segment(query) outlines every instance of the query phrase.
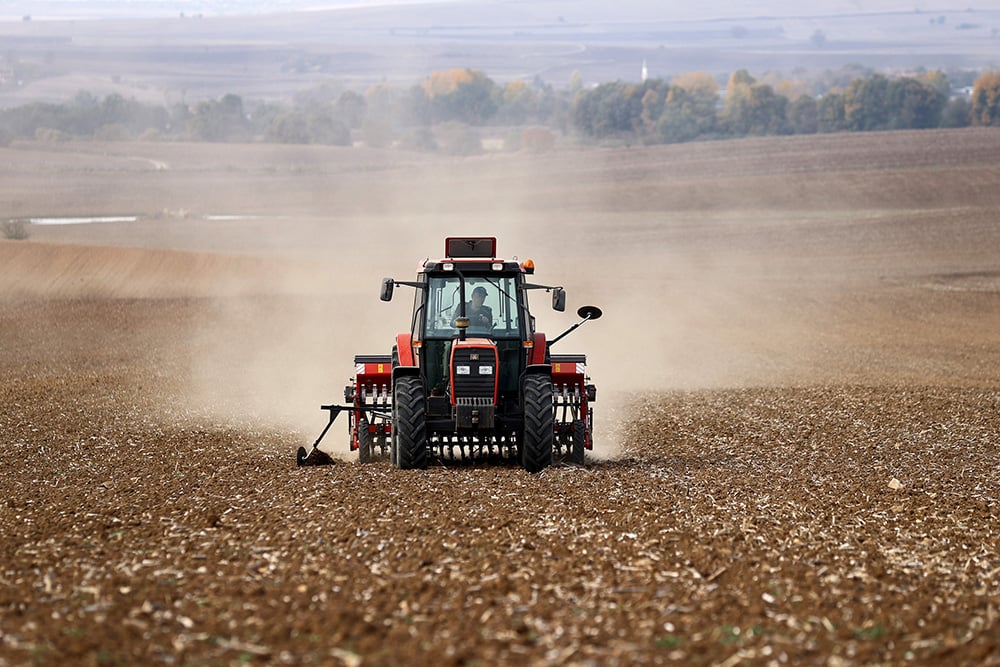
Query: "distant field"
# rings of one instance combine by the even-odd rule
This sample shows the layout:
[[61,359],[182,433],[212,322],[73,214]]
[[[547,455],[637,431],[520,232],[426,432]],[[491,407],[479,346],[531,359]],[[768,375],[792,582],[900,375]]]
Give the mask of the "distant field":
[[[349,295],[356,313],[387,338],[398,325],[406,305],[369,302],[383,274],[409,275],[418,259],[438,253],[445,234],[497,234],[502,254],[535,257],[543,274],[565,282],[575,303],[618,302],[625,313],[654,306],[653,330],[642,335],[645,354],[673,370],[630,370],[622,376],[657,387],[769,381],[769,372],[822,377],[830,365],[853,364],[857,378],[869,372],[867,356],[850,363],[837,342],[854,326],[892,328],[907,323],[917,336],[926,322],[897,307],[880,309],[878,299],[910,291],[947,309],[962,307],[955,295],[987,294],[996,286],[1000,165],[1000,131],[965,130],[754,139],[620,150],[566,150],[544,155],[503,154],[461,159],[406,152],[312,147],[188,144],[19,144],[0,151],[0,197],[8,217],[136,215],[137,223],[29,227],[29,244],[4,243],[3,253],[45,253],[39,242],[146,248],[158,253],[143,263],[133,250],[117,259],[105,248],[92,257],[78,249],[51,263],[14,255],[0,267],[4,285],[44,296],[51,286],[65,295],[166,293],[287,293],[317,296],[316,312],[303,314],[302,329],[326,330],[331,314],[318,304],[331,295]],[[613,319],[579,335],[614,350],[616,337],[633,335],[635,321]],[[340,329],[328,333],[340,342],[314,351],[330,364],[342,363],[343,350],[362,346],[370,337],[349,341]],[[240,260],[190,259],[161,251],[212,253]],[[186,288],[166,278],[172,266],[182,267]],[[95,266],[95,274],[73,275],[80,266]],[[261,261],[271,262],[265,274],[252,268]],[[228,276],[212,288],[215,270]],[[552,313],[538,313],[555,330]],[[617,374],[613,363],[602,371]]]
[[922,68],[978,71],[995,66],[1000,36],[1000,10],[992,9],[917,11],[899,2],[865,3],[864,13],[853,3],[818,3],[791,15],[781,3],[755,3],[753,11],[730,1],[651,13],[648,3],[571,3],[445,2],[426,4],[375,4],[367,7],[253,16],[199,16],[194,10],[161,18],[94,21],[0,21],[5,55],[36,73],[21,87],[8,80],[0,86],[0,105],[7,106],[34,100],[63,101],[83,88],[101,96],[114,92],[146,101],[168,104],[237,94],[249,99],[290,99],[294,92],[331,82],[362,91],[381,81],[413,86],[433,71],[461,67],[479,69],[498,82],[539,79],[561,89],[578,70],[585,82],[638,81],[644,61],[652,78],[667,78],[689,71],[708,71],[721,76],[743,67],[755,74],[817,70],[857,64],[883,70],[909,72]]

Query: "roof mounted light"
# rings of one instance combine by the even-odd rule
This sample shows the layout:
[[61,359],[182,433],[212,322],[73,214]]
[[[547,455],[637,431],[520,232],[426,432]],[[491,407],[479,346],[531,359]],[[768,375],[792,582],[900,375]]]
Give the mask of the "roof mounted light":
[[503,263],[493,263],[491,267],[493,271],[502,271],[503,269]]
[[441,264],[441,269],[444,271],[453,271],[454,269],[454,264],[449,262],[446,262]]
[[445,256],[448,258],[496,258],[496,253],[497,239],[494,237],[446,237],[446,243]]
[[522,270],[527,274],[533,274],[535,267],[534,263],[532,259],[526,259],[521,265]]

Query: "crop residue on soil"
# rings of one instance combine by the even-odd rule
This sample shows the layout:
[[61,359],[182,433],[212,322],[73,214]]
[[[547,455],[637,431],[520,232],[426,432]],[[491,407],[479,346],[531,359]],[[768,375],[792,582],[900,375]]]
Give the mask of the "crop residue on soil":
[[[994,172],[1000,134],[977,130],[758,140],[618,151],[446,160],[359,151],[259,152],[253,147],[142,145],[142,155],[170,162],[157,192],[110,185],[90,147],[62,144],[0,179],[0,194],[31,214],[74,215],[84,204],[51,195],[50,151],[81,192],[107,193],[107,202],[87,201],[88,214],[171,209],[246,211],[245,221],[168,220],[36,228],[30,240],[0,243],[0,666],[30,664],[830,664],[1000,664],[1000,558],[997,443],[1000,390],[999,226]],[[376,299],[382,274],[408,280],[422,256],[439,252],[444,234],[494,230],[502,253],[536,260],[539,280],[567,286],[571,312],[556,314],[532,301],[541,328],[553,336],[573,323],[576,306],[596,302],[606,315],[565,340],[559,352],[585,352],[598,393],[595,414],[600,449],[586,467],[557,466],[532,476],[513,466],[439,466],[403,473],[383,461],[362,467],[343,451],[344,427],[333,429],[343,457],[335,466],[297,469],[293,454],[316,436],[327,418],[317,407],[342,393],[355,353],[385,353],[410,316],[407,293],[386,305]],[[386,179],[400,185],[377,198]]]

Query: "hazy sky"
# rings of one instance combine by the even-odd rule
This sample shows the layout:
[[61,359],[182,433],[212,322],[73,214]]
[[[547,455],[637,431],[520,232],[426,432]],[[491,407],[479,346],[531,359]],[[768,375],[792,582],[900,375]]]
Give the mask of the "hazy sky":
[[[509,6],[519,13],[573,17],[579,20],[618,20],[669,19],[684,20],[727,17],[731,18],[757,16],[800,16],[868,12],[922,11],[926,12],[963,11],[970,7],[993,10],[1000,9],[1000,0],[867,0],[763,0],[759,2],[743,2],[736,0],[620,0],[610,3],[605,0],[534,0],[530,3],[515,3]],[[28,14],[38,18],[75,15],[92,17],[161,15],[175,17],[179,12],[213,14],[253,14],[265,12],[342,7],[383,6],[397,4],[420,4],[424,0],[42,0],[0,0],[0,14],[9,17]],[[499,4],[501,0],[436,0],[440,3],[470,4]]]

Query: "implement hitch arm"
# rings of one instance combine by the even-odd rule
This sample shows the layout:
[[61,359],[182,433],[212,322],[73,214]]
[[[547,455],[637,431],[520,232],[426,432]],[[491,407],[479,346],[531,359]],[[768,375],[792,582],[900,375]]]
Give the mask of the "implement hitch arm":
[[321,409],[329,411],[329,419],[325,427],[308,452],[305,447],[299,447],[297,453],[297,466],[332,465],[335,461],[330,455],[317,448],[341,412],[347,411],[352,412],[369,413],[373,415],[388,416],[369,407],[348,406],[331,404],[332,405],[321,405]]

